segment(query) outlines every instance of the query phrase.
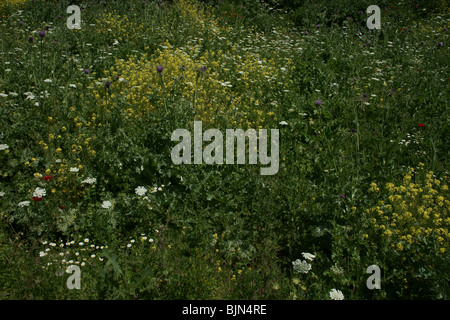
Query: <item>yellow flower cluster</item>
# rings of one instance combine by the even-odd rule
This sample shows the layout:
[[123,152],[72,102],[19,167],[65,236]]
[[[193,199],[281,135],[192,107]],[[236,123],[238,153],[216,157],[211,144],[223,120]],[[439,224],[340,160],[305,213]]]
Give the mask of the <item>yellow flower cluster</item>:
[[28,2],[30,2],[30,0],[2,0],[0,4],[0,13],[4,12],[8,7],[11,7],[15,8],[20,6]]
[[[448,185],[435,178],[432,171],[416,176],[414,168],[410,168],[409,172],[403,177],[403,183],[397,186],[392,183],[386,183],[386,189],[389,195],[386,201],[379,201],[378,206],[366,210],[371,223],[382,235],[394,250],[400,251],[419,252],[418,248],[435,248],[441,254],[446,252],[450,245],[450,235],[449,231],[450,223],[449,211],[450,205]],[[376,184],[372,182],[370,192],[379,192]],[[419,164],[418,170],[423,170],[423,164]]]
[[124,15],[119,15],[115,10],[110,12],[104,13],[96,19],[95,26],[92,30],[97,33],[101,34],[106,39],[112,40],[116,40],[120,43],[125,41],[129,42],[140,43],[142,35],[148,33],[148,30],[145,29],[143,25],[135,22],[137,20],[136,13],[130,15],[131,17]]

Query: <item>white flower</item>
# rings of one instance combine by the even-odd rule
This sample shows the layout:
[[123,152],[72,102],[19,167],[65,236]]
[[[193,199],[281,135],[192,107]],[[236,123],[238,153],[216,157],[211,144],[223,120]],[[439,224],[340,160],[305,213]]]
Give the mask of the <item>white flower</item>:
[[87,237],[85,240],[84,238],[84,242],[89,242],[89,239]]
[[147,189],[145,187],[141,186],[140,186],[135,189],[135,193],[140,196],[144,195],[147,191]]
[[310,264],[305,261],[301,261],[300,259],[296,259],[298,260],[292,262],[294,270],[295,270],[300,273],[308,273],[309,270],[311,270],[311,264]]
[[82,261],[81,266],[84,266],[85,264],[85,262],[83,262]]
[[336,265],[334,265],[330,268],[333,273],[339,275],[344,273],[344,272],[343,268],[337,265],[337,263],[334,264]]
[[0,93],[0,96],[3,97],[8,97],[8,95],[3,93]]
[[315,258],[315,255],[313,255],[309,253],[304,252],[303,254],[302,252],[303,257],[308,260],[311,261]]
[[151,237],[149,240],[150,244],[151,243],[154,241]]
[[40,198],[46,195],[46,190],[42,188],[38,187],[34,190],[33,197],[38,197]]
[[95,254],[93,254],[92,253],[91,258],[95,258]]
[[282,121],[278,124],[282,125],[286,125],[289,124],[285,121]]
[[127,244],[128,249],[130,246],[131,248],[131,244]]
[[334,300],[344,300],[344,296],[342,292],[339,290],[337,290],[333,288],[330,292],[329,295],[330,293],[330,298]]
[[69,87],[72,88],[76,88],[76,85],[74,84],[69,84]]
[[84,180],[80,183],[92,184],[95,184],[97,182],[96,178],[88,178]]
[[0,193],[0,197],[3,197],[5,194],[5,192],[1,191]]
[[6,144],[0,144],[0,151],[3,150],[7,149],[10,147]]
[[103,201],[102,206],[102,208],[108,209],[109,208],[113,205],[112,204],[110,201]]
[[22,207],[28,206],[30,205],[30,201],[23,201],[17,204],[19,205],[17,206]]
[[40,257],[42,257],[46,255],[46,253],[42,251],[39,253]]
[[79,168],[75,167],[71,167],[70,170],[70,172],[79,172]]

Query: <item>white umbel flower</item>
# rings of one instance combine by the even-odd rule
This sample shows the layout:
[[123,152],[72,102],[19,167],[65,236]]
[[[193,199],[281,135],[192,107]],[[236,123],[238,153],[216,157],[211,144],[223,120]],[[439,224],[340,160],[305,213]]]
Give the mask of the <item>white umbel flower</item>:
[[303,261],[299,259],[296,259],[298,260],[292,262],[294,270],[295,270],[300,273],[308,273],[309,270],[311,270],[311,264],[310,264],[305,261]]
[[19,205],[17,206],[22,207],[28,206],[30,205],[30,201],[23,201],[17,204]]
[[330,293],[330,298],[334,300],[344,300],[344,296],[342,292],[339,290],[337,290],[333,288],[330,292],[329,295]]
[[80,182],[83,184],[94,184],[98,181],[97,180],[96,178],[88,178]]
[[102,206],[102,208],[108,209],[109,208],[113,205],[112,204],[110,201],[103,201]]
[[302,254],[304,258],[310,261],[314,261],[313,260],[315,257],[315,255],[309,253],[303,252]]
[[10,147],[6,144],[0,144],[0,151],[3,150],[5,150],[9,148]]
[[140,196],[143,196],[147,191],[148,190],[144,187],[142,186],[140,186],[135,189],[135,193]]

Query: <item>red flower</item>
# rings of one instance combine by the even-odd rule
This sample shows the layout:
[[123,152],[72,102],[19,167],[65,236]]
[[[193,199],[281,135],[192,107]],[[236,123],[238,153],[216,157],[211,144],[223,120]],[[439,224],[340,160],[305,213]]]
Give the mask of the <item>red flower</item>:
[[42,178],[47,181],[47,182],[52,180],[54,178],[52,176],[48,175]]
[[424,128],[425,126],[423,123],[419,123],[418,127]]
[[61,210],[65,209],[65,206],[61,206],[59,207]]
[[32,199],[37,202],[42,200],[44,198],[40,197],[33,197]]

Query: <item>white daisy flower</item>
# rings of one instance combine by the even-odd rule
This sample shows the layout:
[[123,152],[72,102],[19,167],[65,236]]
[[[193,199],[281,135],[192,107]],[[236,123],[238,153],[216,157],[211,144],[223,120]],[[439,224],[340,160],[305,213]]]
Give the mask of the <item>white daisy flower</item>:
[[38,187],[34,190],[33,195],[33,197],[38,197],[40,198],[46,195],[46,190],[43,188]]

